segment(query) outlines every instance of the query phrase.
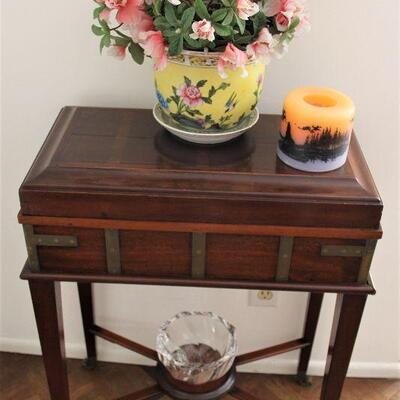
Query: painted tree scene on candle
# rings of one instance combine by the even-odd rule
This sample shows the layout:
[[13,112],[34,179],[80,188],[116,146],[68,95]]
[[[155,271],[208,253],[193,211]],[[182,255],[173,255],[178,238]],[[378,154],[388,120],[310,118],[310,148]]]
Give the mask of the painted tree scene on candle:
[[303,163],[328,162],[334,160],[339,157],[344,155],[347,151],[351,135],[352,126],[351,121],[347,130],[341,131],[337,129],[333,130],[329,127],[323,127],[318,125],[304,126],[298,126],[294,123],[287,120],[285,110],[283,110],[280,129],[280,135],[279,146],[280,150],[288,156],[297,161]]

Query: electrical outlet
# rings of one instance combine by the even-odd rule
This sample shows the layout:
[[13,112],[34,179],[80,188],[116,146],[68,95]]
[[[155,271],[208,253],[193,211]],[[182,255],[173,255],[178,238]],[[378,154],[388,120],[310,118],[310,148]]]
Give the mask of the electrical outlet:
[[257,290],[253,290],[249,291],[249,299],[248,304],[249,306],[268,307],[276,307],[277,303],[277,292],[275,292],[268,290],[263,290],[255,291]]

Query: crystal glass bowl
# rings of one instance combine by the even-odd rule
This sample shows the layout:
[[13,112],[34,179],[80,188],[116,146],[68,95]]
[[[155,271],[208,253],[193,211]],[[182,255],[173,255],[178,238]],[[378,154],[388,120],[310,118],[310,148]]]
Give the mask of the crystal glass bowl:
[[181,312],[163,324],[159,330],[156,346],[159,359],[174,379],[195,385],[203,384],[223,377],[230,370],[237,352],[237,341],[234,327],[224,319],[211,312]]

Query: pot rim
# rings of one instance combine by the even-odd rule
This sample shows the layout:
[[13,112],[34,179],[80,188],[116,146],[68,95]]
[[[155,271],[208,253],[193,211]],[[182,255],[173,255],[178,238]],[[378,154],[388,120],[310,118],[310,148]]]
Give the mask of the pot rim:
[[[215,61],[217,61],[224,52],[214,52],[203,50],[204,51],[190,50],[183,50],[179,55],[175,56],[168,56],[168,61],[173,63],[190,66],[201,67],[215,67],[217,64],[203,65],[192,65],[187,57],[198,57]],[[250,65],[255,64],[260,62],[254,59],[252,59],[247,61],[245,65]],[[183,56],[183,61],[179,60],[180,56]]]

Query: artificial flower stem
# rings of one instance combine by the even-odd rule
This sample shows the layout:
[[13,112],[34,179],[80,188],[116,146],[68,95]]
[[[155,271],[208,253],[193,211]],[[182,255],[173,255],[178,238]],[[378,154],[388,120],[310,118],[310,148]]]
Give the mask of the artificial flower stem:
[[115,31],[120,28],[123,24],[122,22],[121,24],[120,24],[117,26],[113,28],[108,29],[111,31]]

